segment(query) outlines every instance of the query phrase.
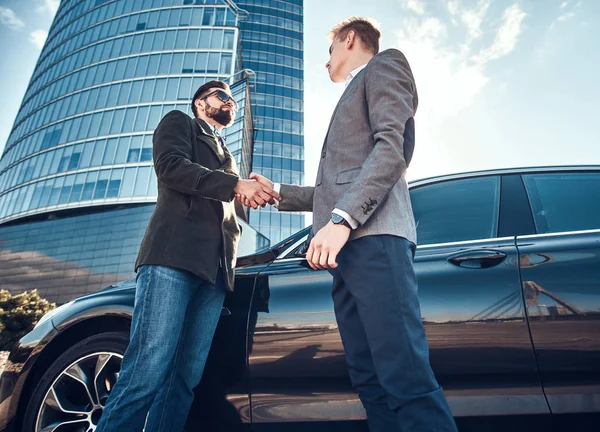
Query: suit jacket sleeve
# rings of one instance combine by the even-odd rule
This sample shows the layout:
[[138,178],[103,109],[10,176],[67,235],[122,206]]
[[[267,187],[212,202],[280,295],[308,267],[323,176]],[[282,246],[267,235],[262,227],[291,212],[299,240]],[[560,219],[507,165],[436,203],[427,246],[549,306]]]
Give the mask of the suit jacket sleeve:
[[281,211],[302,211],[313,212],[313,203],[314,187],[310,186],[300,186],[284,184],[281,184],[280,195],[282,198],[277,208]]
[[407,121],[414,116],[417,106],[417,97],[416,88],[410,67],[404,55],[399,50],[388,50],[372,58],[365,71],[365,93],[370,125],[374,138],[374,147],[364,163],[358,175],[338,201],[335,207],[345,211],[361,224],[365,223],[399,180],[407,168],[408,164],[404,157],[404,132]]
[[231,201],[233,197],[233,190],[238,180],[238,176],[221,170],[211,170],[197,163],[191,162],[192,148],[192,131],[188,116],[180,111],[175,110],[170,112],[162,119],[153,135],[153,153],[155,170],[159,181],[176,190],[191,195],[199,195],[212,199],[223,201]]

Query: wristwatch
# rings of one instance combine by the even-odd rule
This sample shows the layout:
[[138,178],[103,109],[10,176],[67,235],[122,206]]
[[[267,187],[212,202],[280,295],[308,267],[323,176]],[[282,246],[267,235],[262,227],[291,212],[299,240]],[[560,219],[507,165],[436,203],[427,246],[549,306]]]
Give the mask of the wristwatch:
[[331,216],[331,220],[333,224],[339,225],[343,225],[347,227],[352,231],[352,227],[348,221],[337,213],[332,213]]

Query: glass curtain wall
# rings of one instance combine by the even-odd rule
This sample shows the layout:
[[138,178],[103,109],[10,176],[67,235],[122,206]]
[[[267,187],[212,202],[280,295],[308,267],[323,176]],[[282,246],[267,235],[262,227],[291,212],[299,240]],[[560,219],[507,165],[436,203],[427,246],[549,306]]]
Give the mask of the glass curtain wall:
[[[207,80],[217,79],[234,81],[232,89],[241,107],[236,123],[228,130],[228,142],[243,173],[249,174],[252,151],[252,115],[248,79],[243,73],[237,74],[239,45],[238,15],[234,6],[218,0],[62,0],[23,100],[0,162],[0,287],[16,293],[35,288],[46,298],[60,303],[132,277],[135,259],[156,200],[157,182],[152,164],[152,134],[162,116],[175,108],[192,115],[189,100],[197,88]],[[269,240],[242,222],[245,229],[239,252],[242,256],[268,246]]]
[[[243,67],[255,71],[257,79],[256,93],[253,97],[253,107],[255,134],[252,169],[274,181],[300,185],[304,183],[303,95],[303,0],[240,0],[235,3],[249,14],[248,18],[240,21],[240,32]],[[304,227],[304,215],[296,213],[280,212],[268,206],[264,209],[250,210],[250,224],[275,243]]]
[[189,101],[195,90],[208,79],[226,79],[234,74],[238,41],[238,16],[228,5],[214,1],[168,0],[125,1],[71,0],[62,1],[28,87],[0,162],[0,223],[33,214],[80,206],[155,201],[157,187],[152,165],[152,133],[162,116],[172,109],[179,109],[191,115]]

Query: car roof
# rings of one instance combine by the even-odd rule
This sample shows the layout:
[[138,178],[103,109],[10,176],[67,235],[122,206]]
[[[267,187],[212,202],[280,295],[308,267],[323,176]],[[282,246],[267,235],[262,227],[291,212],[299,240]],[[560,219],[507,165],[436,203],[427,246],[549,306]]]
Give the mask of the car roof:
[[421,185],[443,181],[492,175],[519,174],[523,174],[562,171],[560,172],[571,171],[575,172],[580,171],[600,171],[600,165],[565,165],[563,166],[548,166],[526,167],[521,167],[505,168],[482,170],[441,175],[412,180],[408,182],[409,187],[421,186]]

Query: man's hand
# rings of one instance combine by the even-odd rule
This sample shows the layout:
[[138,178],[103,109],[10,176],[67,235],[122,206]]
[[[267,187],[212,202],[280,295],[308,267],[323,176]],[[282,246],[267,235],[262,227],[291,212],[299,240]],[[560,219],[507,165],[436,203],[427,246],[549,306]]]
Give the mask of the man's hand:
[[319,230],[317,234],[312,239],[306,255],[307,263],[314,269],[323,269],[336,268],[338,265],[336,261],[336,257],[342,248],[347,242],[350,235],[350,229],[343,225],[334,224],[330,221],[326,226]]
[[281,196],[273,190],[274,188],[274,183],[270,180],[264,176],[261,175],[253,172],[251,172],[249,176],[249,178],[257,181],[267,187],[272,191],[270,194],[271,195],[271,199],[268,203],[272,205],[275,201],[273,200],[281,200]]
[[[267,178],[261,175],[252,172],[249,177],[250,180],[256,181],[264,186],[263,190],[268,191],[270,196],[266,203],[273,204],[275,203],[275,199],[277,200],[281,200],[281,196],[273,190],[274,183]],[[251,206],[256,209],[252,204],[252,200],[245,195],[241,193],[236,192],[235,196],[242,204],[247,206]],[[263,207],[267,204],[263,204],[261,206]]]
[[[244,179],[239,179],[233,191],[236,197],[243,203],[256,209],[260,206],[264,207],[272,198],[271,193],[273,193],[272,189],[255,180],[251,179],[246,180]],[[244,202],[239,198],[244,196]]]

